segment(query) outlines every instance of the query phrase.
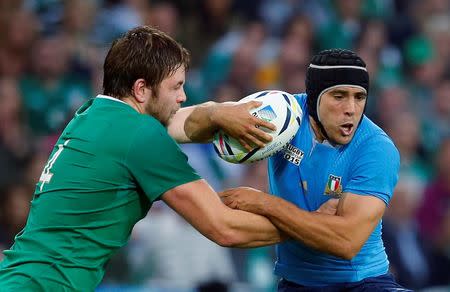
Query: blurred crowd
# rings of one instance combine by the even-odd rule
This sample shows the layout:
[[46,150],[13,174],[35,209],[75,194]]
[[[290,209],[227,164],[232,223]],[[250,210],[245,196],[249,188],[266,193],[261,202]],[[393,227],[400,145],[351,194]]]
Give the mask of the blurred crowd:
[[[130,28],[143,24],[153,25],[171,35],[191,51],[192,62],[185,87],[189,105],[211,100],[219,102],[237,100],[251,93],[265,89],[279,89],[294,93],[304,92],[305,74],[311,55],[323,49],[335,47],[353,49],[367,62],[371,83],[366,113],[392,137],[401,154],[401,167],[399,181],[393,198],[383,220],[383,236],[391,264],[391,271],[403,286],[424,291],[432,287],[450,287],[450,1],[442,0],[200,0],[1,0],[0,5],[0,250],[8,248],[25,223],[34,187],[55,141],[74,112],[83,102],[101,92],[103,58],[111,42]],[[204,238],[165,205],[157,203],[133,231],[129,245],[112,259],[99,291],[106,291],[115,285],[123,287],[155,287],[161,291],[249,291],[273,291],[276,280],[272,275],[273,247],[246,250],[221,248]],[[233,165],[220,160],[210,145],[182,145],[195,169],[218,191],[228,187],[243,185],[267,190],[265,161],[249,165]]]

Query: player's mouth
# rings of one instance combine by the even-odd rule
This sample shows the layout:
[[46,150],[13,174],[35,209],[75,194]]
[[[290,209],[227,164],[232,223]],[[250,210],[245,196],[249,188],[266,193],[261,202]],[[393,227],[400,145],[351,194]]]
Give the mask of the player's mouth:
[[353,132],[354,128],[354,124],[352,123],[345,123],[341,125],[340,126],[339,128],[342,136],[350,136]]

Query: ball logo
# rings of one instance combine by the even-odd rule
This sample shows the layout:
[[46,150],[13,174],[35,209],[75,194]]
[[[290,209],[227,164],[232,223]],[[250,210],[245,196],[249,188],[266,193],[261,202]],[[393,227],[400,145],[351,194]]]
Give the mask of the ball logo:
[[275,119],[276,119],[277,116],[275,112],[271,106],[269,105],[261,109],[256,112],[253,113],[254,116],[261,119],[269,122]]

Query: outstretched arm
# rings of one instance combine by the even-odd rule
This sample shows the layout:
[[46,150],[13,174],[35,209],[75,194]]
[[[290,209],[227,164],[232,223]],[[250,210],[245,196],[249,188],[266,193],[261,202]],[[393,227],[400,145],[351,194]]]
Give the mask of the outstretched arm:
[[213,189],[203,180],[193,181],[174,188],[162,195],[162,200],[191,224],[195,228],[205,236],[211,240],[222,246],[233,247],[253,247],[269,245],[277,243],[282,240],[282,236],[276,227],[266,218],[262,216],[239,210],[233,210],[222,203]]
[[211,141],[215,132],[220,129],[224,130],[227,134],[234,138],[249,151],[256,146],[261,147],[266,143],[272,140],[270,136],[259,127],[275,130],[274,125],[270,123],[253,116],[249,113],[250,109],[260,106],[261,102],[252,101],[246,103],[228,102],[222,103],[208,102],[195,106],[180,109],[175,115],[168,126],[169,133],[178,143],[198,142],[202,143]]
[[221,193],[222,199],[228,206],[237,209],[244,210],[265,216],[276,226],[288,236],[312,248],[346,259],[351,259],[358,253],[380,220],[385,210],[385,202],[373,196],[363,196],[349,193],[345,193],[338,204],[336,216],[326,212],[307,212],[287,201],[251,188],[236,188]]

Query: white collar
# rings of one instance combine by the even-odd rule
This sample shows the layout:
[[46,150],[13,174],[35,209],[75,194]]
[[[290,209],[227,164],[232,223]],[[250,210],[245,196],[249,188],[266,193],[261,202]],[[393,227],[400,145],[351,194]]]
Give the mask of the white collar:
[[338,149],[342,147],[343,146],[339,144],[335,145],[331,144],[327,139],[325,139],[321,142],[318,141],[317,138],[316,134],[312,126],[312,124],[310,124],[310,131],[312,135],[312,142],[313,148],[314,148],[316,144],[320,144],[328,147]]
[[130,107],[134,110],[137,110],[134,108],[129,104],[117,98],[112,97],[107,95],[99,94],[95,97],[97,98],[101,98],[110,100],[118,102],[125,104]]
[[106,95],[99,94],[95,97],[98,98],[102,98],[114,101],[120,102],[128,105],[127,103],[119,99]]

